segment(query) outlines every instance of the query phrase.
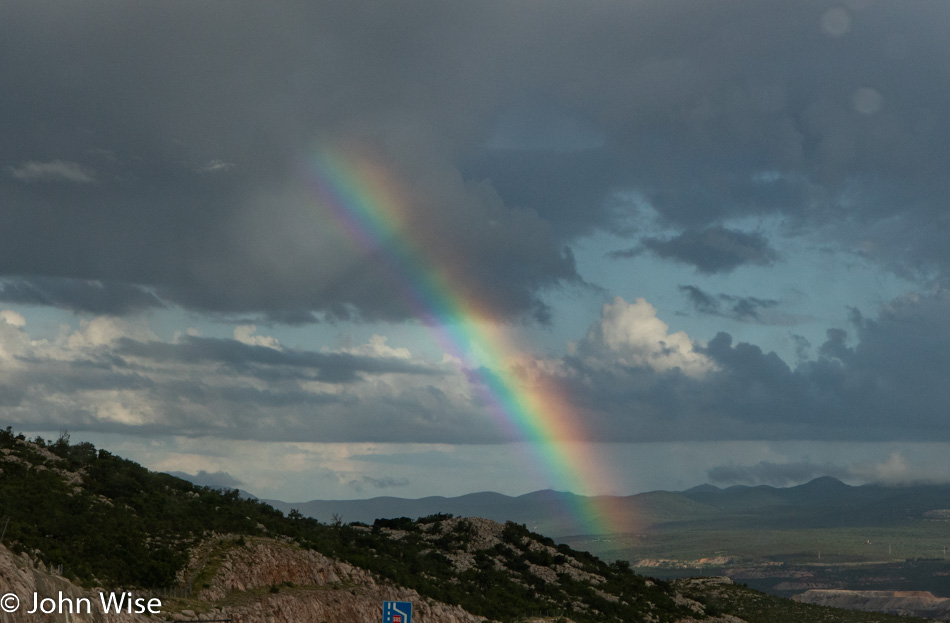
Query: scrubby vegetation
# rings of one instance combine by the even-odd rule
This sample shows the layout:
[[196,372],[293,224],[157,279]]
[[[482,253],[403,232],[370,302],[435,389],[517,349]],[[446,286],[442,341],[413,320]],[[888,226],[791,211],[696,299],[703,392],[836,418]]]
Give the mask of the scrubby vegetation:
[[142,466],[85,443],[70,445],[67,434],[50,443],[38,437],[30,442],[8,429],[0,431],[0,516],[7,527],[2,543],[17,552],[27,551],[50,565],[62,565],[65,576],[81,582],[120,586],[158,587],[172,585],[187,559],[187,549],[210,531],[259,535],[279,530],[279,524],[285,521],[280,512],[262,503],[239,498],[237,491],[223,492],[196,486],[167,474],[150,472]]
[[[284,538],[374,572],[377,576],[436,600],[460,605],[472,612],[496,620],[514,620],[531,612],[555,609],[569,613],[576,621],[631,620],[648,610],[660,621],[669,621],[684,613],[665,584],[648,582],[628,569],[609,565],[596,558],[532,533],[523,526],[509,523],[496,544],[482,550],[465,551],[477,528],[471,521],[440,514],[414,520],[408,518],[380,519],[372,526],[322,523],[292,511],[287,517],[263,502],[241,498],[237,491],[222,491],[195,485],[166,474],[157,473],[86,443],[70,444],[67,434],[52,442],[39,438],[28,440],[8,428],[0,432],[0,520],[9,522],[2,542],[16,552],[25,551],[49,565],[62,566],[65,575],[81,583],[144,588],[172,586],[187,561],[188,550],[212,533]],[[565,565],[570,558],[581,571],[600,577],[599,586],[561,574],[552,583],[530,572],[531,566]],[[461,551],[471,556],[471,564],[461,571],[449,557]]]
[[[265,503],[241,497],[238,492],[200,487],[169,475],[154,472],[86,443],[71,444],[66,433],[53,442],[38,438],[29,441],[9,428],[0,431],[0,524],[5,527],[2,543],[16,552],[25,552],[51,566],[62,566],[65,576],[85,585],[155,588],[173,586],[188,562],[189,551],[214,533],[229,535],[229,543],[243,544],[246,536],[281,539],[361,567],[394,584],[414,589],[426,598],[460,606],[477,615],[499,621],[516,621],[536,612],[558,612],[576,622],[649,620],[659,623],[733,612],[753,622],[780,619],[756,617],[749,603],[730,593],[707,593],[692,587],[692,602],[681,599],[668,583],[639,576],[623,560],[611,563],[529,531],[524,525],[454,517],[441,513],[413,520],[405,517],[377,520],[374,525],[319,522],[293,510],[286,516]],[[221,556],[210,553],[204,569],[193,580],[196,591],[206,584]]]

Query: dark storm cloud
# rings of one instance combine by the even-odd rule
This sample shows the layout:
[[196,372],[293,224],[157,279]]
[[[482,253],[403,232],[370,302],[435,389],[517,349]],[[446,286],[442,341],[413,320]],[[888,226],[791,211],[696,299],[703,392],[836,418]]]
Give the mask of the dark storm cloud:
[[40,3],[4,5],[0,20],[7,62],[0,66],[0,78],[7,87],[0,163],[7,167],[0,184],[6,211],[0,242],[0,274],[141,284],[167,301],[209,313],[259,313],[271,321],[299,323],[320,319],[403,319],[415,313],[401,292],[417,275],[384,267],[394,260],[357,246],[318,204],[309,183],[312,155],[323,146],[354,141],[368,146],[397,179],[414,184],[404,236],[416,236],[422,263],[458,271],[459,288],[501,318],[529,317],[544,322],[550,313],[538,296],[543,289],[579,281],[570,253],[554,238],[550,225],[530,212],[509,208],[487,189],[463,181],[449,159],[458,140],[486,122],[475,112],[488,75],[467,85],[455,68],[470,50],[450,46],[469,16],[484,28],[493,24],[497,10],[463,9],[450,20],[453,10],[433,3],[405,11],[379,5],[346,8],[314,5],[266,9],[253,3],[134,7],[113,1],[82,8]]
[[[845,246],[902,271],[945,270],[950,256],[942,243],[943,199],[949,189],[939,163],[950,162],[950,124],[940,112],[947,94],[942,81],[925,67],[936,58],[948,58],[939,33],[949,18],[939,2],[919,3],[912,12],[881,2],[850,10],[819,1],[780,6],[771,3],[733,2],[709,4],[684,14],[680,2],[629,5],[609,15],[627,34],[623,39],[609,26],[598,22],[596,40],[577,35],[588,47],[562,63],[561,103],[565,118],[591,119],[606,138],[606,145],[555,155],[527,144],[523,150],[485,150],[478,173],[496,180],[503,197],[531,207],[554,222],[557,231],[582,232],[593,227],[625,228],[643,204],[655,209],[662,222],[684,231],[686,239],[650,239],[652,250],[709,272],[728,270],[749,253],[767,265],[774,257],[755,255],[762,247],[709,256],[692,252],[703,242],[701,234],[732,219],[757,215],[782,215],[790,231],[803,232],[823,228]],[[847,26],[837,31],[827,25],[829,10],[845,16]],[[591,57],[606,49],[598,65],[587,64]],[[577,18],[579,29],[597,18]],[[555,166],[570,159],[571,169]],[[549,166],[550,179],[539,172]]]
[[[688,230],[673,238],[666,240],[648,237],[641,241],[642,246],[659,257],[693,265],[699,273],[709,274],[729,272],[740,266],[747,265],[769,266],[778,259],[778,255],[765,237],[760,234],[730,230],[723,227],[712,227],[700,231]],[[624,257],[639,252],[635,250],[615,252],[610,255],[616,258]]]
[[778,305],[778,301],[771,299],[762,299],[754,297],[738,297],[727,295],[719,295],[722,300],[731,305],[730,312],[736,319],[748,321],[762,321],[762,316],[759,310],[773,308]]
[[31,279],[11,279],[0,282],[0,301],[28,305],[50,306],[77,312],[105,315],[122,315],[151,308],[160,308],[166,305],[148,289],[125,283],[107,283],[74,279],[56,278],[33,278]]
[[618,233],[627,230],[612,203],[607,198],[612,189],[618,190],[623,187],[622,167],[617,156],[601,148],[572,151],[526,150],[509,149],[481,151],[462,162],[463,171],[473,179],[488,179],[507,202],[535,210],[551,222],[559,238],[569,240],[605,226]]
[[778,312],[779,301],[772,299],[765,299],[747,296],[743,297],[725,294],[714,295],[703,290],[697,285],[680,285],[679,290],[685,293],[690,303],[696,311],[702,314],[729,318],[742,322],[762,324],[795,324],[795,319],[788,315]]
[[704,291],[696,285],[680,285],[679,289],[687,295],[688,299],[694,308],[701,313],[713,315],[719,315],[721,311],[720,303],[716,297]]
[[795,346],[796,356],[799,363],[809,359],[811,344],[809,340],[803,336],[796,334],[792,334],[791,337]]
[[821,346],[819,350],[819,354],[828,358],[835,358],[843,362],[848,361],[853,357],[853,350],[846,346],[847,338],[847,333],[844,329],[834,328],[827,330],[826,335],[827,339]]
[[[269,5],[249,2],[63,4],[42,1],[4,3],[0,10],[4,112],[0,117],[0,187],[5,209],[0,234],[0,275],[134,284],[171,303],[206,312],[251,314],[297,323],[322,318],[404,319],[413,313],[381,266],[388,260],[352,245],[315,205],[307,171],[319,146],[356,142],[368,146],[412,193],[408,214],[424,264],[458,270],[466,296],[480,300],[499,317],[547,317],[540,292],[581,280],[565,244],[597,228],[633,232],[645,209],[682,234],[670,239],[646,238],[644,248],[709,274],[776,260],[765,238],[728,228],[730,218],[781,215],[791,232],[820,231],[868,257],[912,274],[944,273],[950,258],[944,232],[950,128],[945,109],[948,17],[942,0],[845,8],[823,2],[609,3],[594,9],[571,1],[528,4],[419,2],[411,8],[379,3]],[[846,14],[845,27],[827,25],[830,9]]]

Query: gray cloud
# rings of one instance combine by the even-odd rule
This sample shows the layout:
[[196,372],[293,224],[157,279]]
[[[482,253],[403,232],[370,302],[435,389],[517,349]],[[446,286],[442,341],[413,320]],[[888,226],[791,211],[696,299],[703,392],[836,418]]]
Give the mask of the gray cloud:
[[[0,7],[0,36],[11,60],[0,71],[8,96],[0,123],[5,221],[0,233],[0,275],[135,284],[171,303],[209,313],[249,313],[299,322],[323,318],[404,319],[414,314],[383,267],[393,259],[339,241],[339,230],[318,206],[309,177],[321,146],[359,143],[411,191],[404,223],[421,255],[417,265],[456,269],[466,295],[487,305],[498,318],[547,318],[542,293],[580,280],[566,244],[595,230],[633,231],[646,210],[680,234],[670,239],[646,238],[642,244],[652,252],[712,274],[777,261],[766,239],[727,225],[736,218],[780,215],[791,232],[821,232],[842,246],[910,275],[945,274],[950,257],[943,233],[950,122],[942,113],[948,93],[938,70],[949,53],[943,41],[947,18],[940,0],[915,3],[912,11],[886,2],[850,12],[851,29],[833,34],[821,25],[826,3],[809,1],[781,6],[748,2],[617,4],[594,11],[564,1],[513,8],[503,1],[471,5],[422,2],[411,12],[380,5],[314,3],[281,8],[217,2],[168,6],[100,1],[94,11],[35,2]],[[271,42],[249,51],[247,40]]]
[[391,477],[377,478],[367,476],[363,476],[359,479],[351,479],[347,484],[350,488],[357,492],[362,492],[368,488],[377,490],[398,487],[406,486],[410,484],[408,479],[402,478],[395,478]]
[[679,285],[680,291],[686,293],[688,299],[695,309],[703,314],[717,315],[721,314],[721,306],[719,300],[714,296],[704,291],[696,285]]
[[[740,266],[747,265],[769,266],[778,259],[778,254],[770,245],[767,239],[760,234],[737,231],[721,227],[712,227],[702,230],[688,230],[668,240],[647,237],[641,241],[642,247],[660,257],[692,265],[701,273],[709,274],[729,272]],[[639,249],[615,252],[610,255],[617,258],[634,256],[639,253]]]
[[[414,7],[316,2],[276,8],[250,2],[138,3],[96,0],[94,8],[40,1],[0,4],[4,111],[0,116],[0,197],[0,301],[119,316],[174,304],[221,319],[250,318],[295,325],[327,320],[405,321],[433,300],[419,274],[433,268],[459,299],[478,301],[497,319],[549,320],[546,292],[582,283],[570,245],[582,236],[604,230],[642,238],[618,258],[649,252],[718,277],[743,266],[770,266],[779,260],[774,242],[747,224],[775,218],[788,236],[815,237],[835,252],[847,250],[906,276],[944,285],[950,277],[950,245],[946,245],[950,119],[945,115],[948,18],[943,0],[844,9],[850,28],[827,25],[827,2],[614,3],[597,8],[557,0],[538,4],[418,2]],[[150,431],[270,439],[492,442],[504,440],[480,408],[450,389],[451,371],[392,358],[271,349],[230,340],[186,339],[174,345],[143,335],[108,341],[78,335],[79,346],[45,345],[0,322],[8,359],[0,373],[0,400],[10,421],[57,428]],[[722,332],[703,346],[656,324],[626,340],[595,330],[552,368],[596,436],[610,440],[674,439],[684,434],[713,439],[928,439],[945,435],[950,306],[942,289],[901,297],[867,317],[858,313],[814,348],[800,340],[796,365]],[[345,153],[380,175],[361,189],[389,212],[401,255],[374,241],[346,237],[345,215],[326,202],[335,179],[319,156]],[[691,285],[681,287],[697,312],[744,322],[793,324],[772,299],[713,292]],[[617,330],[638,321],[624,316]]]
[[795,346],[796,355],[799,363],[808,360],[810,357],[810,352],[811,344],[809,340],[803,336],[796,334],[792,334],[791,337]]
[[[29,76],[14,70],[0,76],[18,96],[7,102],[15,112],[0,121],[5,137],[0,160],[17,162],[3,187],[11,211],[0,241],[0,274],[141,284],[171,303],[210,313],[260,313],[275,322],[329,319],[404,320],[417,312],[404,291],[427,287],[419,270],[449,271],[460,292],[501,319],[528,318],[545,323],[550,313],[539,294],[546,289],[580,281],[571,256],[541,217],[503,203],[489,186],[463,180],[451,161],[457,139],[448,135],[485,124],[460,104],[472,105],[485,84],[446,83],[468,51],[448,46],[457,33],[429,26],[446,23],[439,5],[422,6],[414,19],[397,11],[372,27],[362,12],[316,5],[283,11],[218,4],[169,10],[104,2],[98,11],[55,14],[42,5],[3,9],[2,22],[21,25],[2,36],[17,53],[31,59]],[[346,237],[346,224],[336,223],[313,184],[321,176],[315,155],[327,146],[358,142],[411,193],[386,186],[387,195],[374,198],[380,209],[398,200],[406,212],[396,235],[410,238],[415,257],[408,263]],[[22,184],[20,180],[61,177],[95,169],[98,183],[77,194],[56,185]],[[469,11],[485,28],[494,22],[494,9]],[[251,38],[273,42],[249,56],[244,43]],[[430,44],[449,55],[440,60],[428,52]],[[57,41],[56,45],[37,46],[37,37]],[[43,230],[42,240],[25,234]],[[121,56],[123,63],[102,62]]]
[[256,371],[254,366],[278,367],[287,369],[273,373],[278,377],[291,378],[298,374],[294,369],[307,369],[316,371],[315,375],[302,377],[334,383],[352,382],[358,380],[360,374],[407,374],[436,375],[442,374],[433,368],[395,358],[381,358],[340,353],[325,353],[297,350],[279,350],[265,346],[247,344],[237,340],[183,336],[178,343],[156,342],[141,342],[125,338],[119,340],[114,351],[116,355],[148,359],[168,363],[194,364],[204,362],[222,363],[238,371],[252,370],[266,376],[266,370]]
[[28,183],[49,182],[90,183],[96,180],[94,171],[78,163],[60,160],[54,160],[49,162],[42,162],[30,161],[10,168],[10,174],[15,180]]
[[[827,339],[817,350],[817,357],[790,365],[777,355],[721,332],[703,346],[694,344],[694,356],[705,357],[706,367],[703,373],[690,372],[684,364],[677,367],[613,362],[591,350],[580,350],[563,360],[552,381],[562,384],[579,413],[583,413],[593,434],[600,440],[667,441],[685,438],[700,440],[744,439],[846,441],[947,441],[944,406],[950,398],[950,389],[940,380],[950,373],[950,332],[944,319],[950,314],[950,294],[943,289],[928,294],[907,294],[882,307],[874,319],[852,311],[853,338],[844,329],[829,329]],[[650,343],[654,353],[672,353],[670,336],[652,336],[652,342],[636,339],[642,350]],[[623,326],[606,327],[616,342],[624,341]]]
[[[450,364],[431,364],[409,358],[401,349],[389,349],[381,337],[354,349],[361,354],[280,349],[242,341],[185,336],[177,342],[159,342],[145,329],[111,316],[84,321],[78,330],[58,336],[55,340],[37,340],[28,335],[16,314],[4,312],[0,319],[0,403],[9,424],[29,429],[87,431],[133,435],[213,436],[218,438],[266,441],[360,442],[497,443],[511,438],[493,424],[491,415],[457,390],[465,374]],[[276,345],[272,338],[255,335],[250,331],[235,331],[247,340]]]
[[218,487],[232,489],[238,489],[245,486],[243,482],[235,478],[229,473],[221,471],[210,473],[204,470],[200,470],[197,474],[192,475],[184,472],[172,471],[166,473],[188,481],[199,486]]
[[703,290],[698,285],[680,285],[679,290],[686,294],[688,300],[695,310],[701,314],[728,318],[742,322],[758,324],[789,325],[800,323],[804,319],[783,312],[779,309],[780,301],[773,299],[764,299],[756,297],[731,295],[722,293],[714,295]]
[[[33,429],[113,432],[271,440],[445,443],[502,443],[514,437],[499,428],[477,391],[471,397],[457,388],[469,386],[471,371],[390,356],[284,350],[232,340],[189,337],[170,343],[125,336],[102,340],[118,331],[118,319],[99,320],[53,343],[31,339],[13,316],[0,323],[0,396],[8,423]],[[885,304],[873,318],[852,310],[850,329],[831,328],[813,358],[790,365],[775,354],[721,332],[703,346],[681,332],[672,333],[646,301],[628,304],[617,298],[568,356],[516,372],[525,384],[535,375],[553,382],[594,441],[756,440],[887,441],[946,441],[945,412],[950,390],[943,381],[950,372],[950,293],[939,290],[924,294],[908,294]],[[378,342],[373,352],[386,352]]]
[[50,306],[77,312],[96,314],[123,315],[151,308],[165,307],[164,303],[150,290],[135,285],[124,283],[105,283],[98,281],[58,278],[25,278],[0,281],[0,301],[27,305]]

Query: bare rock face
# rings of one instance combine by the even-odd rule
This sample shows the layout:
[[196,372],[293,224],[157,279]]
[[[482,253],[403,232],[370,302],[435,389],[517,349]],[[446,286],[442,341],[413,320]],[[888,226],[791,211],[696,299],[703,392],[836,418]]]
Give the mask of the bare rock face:
[[236,623],[284,623],[345,621],[349,623],[379,623],[383,601],[410,601],[419,619],[432,623],[480,623],[484,620],[457,607],[423,598],[415,591],[377,583],[368,571],[284,543],[260,539],[239,547],[229,549],[210,582],[210,587],[201,591],[195,600],[165,600],[160,615],[154,616],[124,612],[103,613],[98,590],[86,590],[76,586],[66,579],[50,573],[39,563],[35,563],[24,554],[19,557],[0,545],[0,594],[13,593],[19,597],[20,609],[11,613],[0,611],[0,623],[34,623],[39,620],[65,620],[65,614],[42,615],[27,613],[33,606],[34,594],[56,600],[58,613],[60,595],[70,603],[84,597],[88,600],[90,613],[86,613],[84,606],[74,610],[67,619],[72,623],[155,623],[159,621],[231,618]]
[[253,539],[242,545],[229,548],[207,588],[201,590],[198,595],[201,600],[216,603],[223,618],[232,618],[235,623],[295,623],[299,621],[346,621],[356,623],[376,623],[381,619],[382,601],[410,601],[422,620],[443,623],[479,623],[483,620],[457,607],[421,598],[415,591],[381,584],[367,571],[291,544],[267,539]]
[[[25,554],[17,556],[0,544],[0,594],[5,596],[11,593],[19,598],[19,608],[14,612],[7,612],[13,601],[0,601],[3,608],[0,612],[0,623],[34,623],[39,620],[63,620],[71,606],[72,612],[67,619],[74,623],[145,623],[160,620],[148,616],[128,613],[103,613],[98,592],[81,589],[66,579],[49,573],[41,563],[36,564]],[[38,613],[28,614],[34,603],[34,594],[41,599],[48,598],[55,600],[55,612],[65,613],[45,615]],[[79,601],[82,597],[88,601]]]
[[[383,601],[412,601],[414,611],[421,620],[436,623],[481,623],[484,619],[471,614],[461,608],[423,598],[415,591],[379,583],[368,571],[292,544],[268,539],[251,539],[241,545],[233,545],[225,549],[219,562],[211,562],[217,568],[207,587],[198,592],[198,599],[214,605],[214,618],[232,618],[235,623],[281,623],[345,621],[355,623],[377,623],[381,618]],[[227,537],[222,537],[217,546],[228,542]]]
[[220,601],[233,591],[244,592],[255,589],[286,585],[323,587],[343,584],[373,586],[376,582],[368,572],[348,564],[333,560],[314,551],[270,540],[255,539],[242,546],[230,548],[208,587],[198,593],[199,598],[209,601]]

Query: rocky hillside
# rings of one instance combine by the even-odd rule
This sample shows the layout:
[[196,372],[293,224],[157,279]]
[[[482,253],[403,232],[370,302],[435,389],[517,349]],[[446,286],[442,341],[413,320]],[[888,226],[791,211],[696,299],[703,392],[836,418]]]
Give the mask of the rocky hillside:
[[[395,544],[418,552],[423,564],[416,564],[413,573],[459,603],[478,603],[478,611],[492,618],[505,619],[514,606],[522,617],[533,612],[562,612],[577,620],[635,620],[674,621],[706,616],[702,606],[679,595],[665,584],[633,573],[625,563],[608,564],[586,553],[578,552],[529,531],[522,525],[510,522],[503,524],[480,518],[455,518],[436,515],[413,522],[405,520],[377,521],[373,527],[355,527],[359,533],[376,536],[383,548]],[[378,556],[380,549],[378,545],[373,554]]]
[[26,613],[35,597],[87,601],[92,611],[70,615],[69,621],[107,623],[120,620],[101,611],[99,594],[130,591],[143,600],[161,598],[161,610],[152,616],[123,613],[121,621],[216,619],[229,618],[238,623],[276,623],[337,621],[378,622],[382,600],[412,601],[421,623],[518,622],[541,618],[577,623],[643,621],[653,623],[777,623],[776,604],[793,608],[795,622],[855,620],[825,608],[820,618],[810,618],[819,606],[758,600],[756,594],[720,581],[675,586],[636,574],[625,561],[610,563],[529,531],[524,525],[436,514],[414,520],[404,518],[375,520],[374,524],[324,524],[292,510],[287,516],[260,501],[242,499],[236,491],[223,492],[195,486],[166,474],[157,474],[88,444],[71,445],[65,436],[54,442],[26,438],[0,429],[0,518],[4,529],[0,555],[0,610],[7,592],[20,597],[21,609],[0,613],[0,623],[38,620]]
[[[143,600],[154,599],[158,615],[104,612],[100,594],[110,590],[102,588],[83,589],[22,554],[18,556],[0,545],[0,591],[17,595],[21,606],[14,612],[8,612],[11,602],[1,601],[0,623],[32,623],[42,616],[31,612],[35,594],[41,603],[44,598],[56,621],[72,608],[67,620],[77,623],[141,623],[172,620],[230,619],[236,623],[296,623],[304,621],[346,621],[356,623],[377,623],[383,600],[411,601],[420,620],[438,623],[480,623],[484,620],[456,607],[424,598],[414,591],[396,588],[377,581],[364,571],[282,543],[261,539],[231,550],[210,580],[212,585],[200,591],[197,597],[169,598],[166,592],[135,591],[133,595]],[[221,539],[212,539],[207,545],[212,548],[221,546]]]
[[[383,600],[411,601],[418,620],[433,623],[483,623],[484,617],[471,614],[460,607],[436,601],[410,589],[392,586],[368,571],[309,550],[285,540],[214,535],[192,551],[192,558],[181,574],[181,585],[195,584],[193,591],[133,591],[135,598],[143,600],[156,599],[156,617],[147,614],[104,612],[101,594],[121,593],[122,589],[101,587],[81,588],[24,554],[16,555],[0,545],[0,591],[18,595],[20,607],[14,612],[0,612],[0,623],[25,623],[37,620],[38,614],[30,613],[35,600],[49,604],[48,610],[57,615],[71,610],[69,620],[78,623],[142,623],[159,620],[230,619],[237,623],[296,623],[302,621],[345,621],[355,623],[377,623]],[[706,617],[700,604],[673,593],[672,599],[695,614],[675,619],[680,623],[704,619],[712,623],[743,623],[734,617]],[[474,520],[481,526],[475,541],[483,544],[498,540],[505,527],[486,520]],[[604,578],[589,576],[576,561],[569,561],[564,572],[582,582],[606,583]],[[453,557],[460,569],[470,569],[474,561],[466,551]],[[526,571],[541,574],[556,583],[556,571],[539,567]],[[658,621],[662,618],[648,614],[629,620]],[[590,606],[579,600],[574,606],[590,612]],[[9,602],[3,601],[4,610],[10,609]],[[552,604],[548,604],[548,613],[553,613]],[[405,536],[393,533],[395,539]]]
[[612,565],[530,532],[522,525],[438,515],[420,519],[381,520],[374,525],[327,525],[293,512],[286,517],[268,505],[230,493],[201,488],[166,474],[152,473],[138,465],[87,444],[72,445],[66,436],[54,442],[26,439],[8,429],[0,432],[0,516],[5,520],[4,546],[40,565],[61,570],[64,577],[82,587],[177,589],[190,601],[179,609],[201,611],[217,608],[257,608],[276,600],[289,609],[289,598],[311,593],[307,608],[349,608],[375,621],[384,596],[403,594],[445,615],[445,620],[467,620],[468,612],[482,620],[515,621],[534,613],[556,611],[575,621],[642,620],[669,622],[704,616],[702,607],[679,597],[665,584],[647,580],[622,563]]
[[[0,623],[31,623],[39,617],[26,613],[32,606],[33,595],[55,598],[62,594],[69,598],[76,599],[85,596],[90,597],[91,593],[84,591],[67,580],[50,574],[42,564],[37,565],[25,554],[17,556],[4,547],[0,546],[0,590],[3,594],[3,599],[0,603],[4,607],[0,612]],[[107,615],[70,617],[78,623],[117,623],[121,619],[133,623],[140,623],[149,619],[133,615],[129,616],[117,615]],[[16,602],[9,601],[9,593],[19,596],[20,607],[13,612],[7,611],[13,609]]]

